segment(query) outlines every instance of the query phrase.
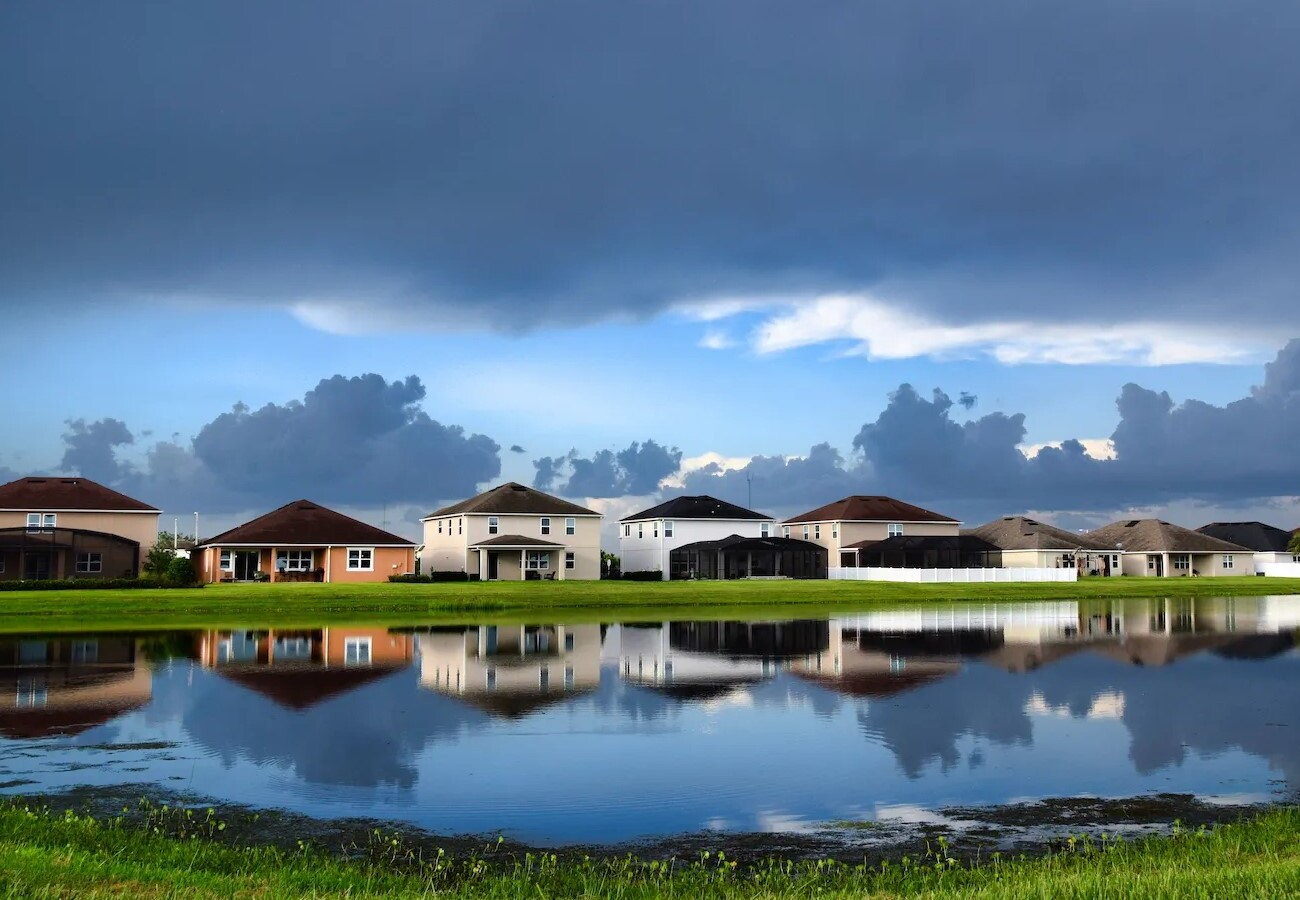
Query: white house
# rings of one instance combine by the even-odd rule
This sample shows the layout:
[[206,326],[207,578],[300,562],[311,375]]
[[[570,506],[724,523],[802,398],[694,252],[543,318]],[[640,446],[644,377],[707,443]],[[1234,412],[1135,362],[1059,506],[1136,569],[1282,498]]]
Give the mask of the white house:
[[666,581],[670,576],[670,553],[675,548],[701,541],[716,541],[735,535],[747,538],[766,538],[776,536],[777,528],[775,518],[708,496],[680,496],[622,519],[620,535],[620,555],[622,572],[660,571]]
[[1244,547],[1253,551],[1255,564],[1282,563],[1300,563],[1300,554],[1292,554],[1288,549],[1292,533],[1257,521],[1243,522],[1212,523],[1197,529],[1198,533]]

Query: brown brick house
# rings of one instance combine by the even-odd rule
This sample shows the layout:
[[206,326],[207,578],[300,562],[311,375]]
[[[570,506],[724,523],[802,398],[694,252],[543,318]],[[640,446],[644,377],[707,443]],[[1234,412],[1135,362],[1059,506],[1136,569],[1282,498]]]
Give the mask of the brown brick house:
[[195,568],[202,582],[259,580],[264,574],[271,581],[309,581],[345,583],[386,581],[390,575],[414,573],[415,543],[305,499],[295,501],[219,535],[203,540],[194,551]]

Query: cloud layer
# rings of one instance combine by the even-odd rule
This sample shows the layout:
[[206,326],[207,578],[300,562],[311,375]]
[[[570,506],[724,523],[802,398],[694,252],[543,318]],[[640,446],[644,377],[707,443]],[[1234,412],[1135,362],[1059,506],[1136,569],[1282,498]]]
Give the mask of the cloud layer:
[[[1179,322],[1137,353],[1180,356],[1175,330],[1188,324],[1200,359],[1215,329],[1232,356],[1290,308],[1300,265],[1300,133],[1290,112],[1300,106],[1299,5],[1268,0],[1100,0],[826,4],[815,9],[767,0],[512,3],[389,0],[361,5],[336,0],[200,0],[182,5],[74,0],[0,7],[0,302],[32,309],[110,300],[275,304],[326,330],[487,328],[647,315],[673,304],[707,298],[872,292],[890,311],[949,330],[939,344],[913,347],[842,315],[837,334],[890,356],[977,344],[1013,358],[1095,356],[1111,341],[1080,341],[1075,325],[1110,326],[1133,318]],[[795,321],[765,333],[769,348],[811,338]],[[1028,322],[1057,329],[1045,351]]]
[[561,457],[543,457],[534,461],[536,472],[533,486],[546,491],[556,490],[567,496],[598,498],[608,498],[655,493],[662,481],[680,470],[683,455],[679,449],[666,447],[652,440],[643,443],[634,442],[622,451],[601,450],[589,457],[581,457],[576,449]]

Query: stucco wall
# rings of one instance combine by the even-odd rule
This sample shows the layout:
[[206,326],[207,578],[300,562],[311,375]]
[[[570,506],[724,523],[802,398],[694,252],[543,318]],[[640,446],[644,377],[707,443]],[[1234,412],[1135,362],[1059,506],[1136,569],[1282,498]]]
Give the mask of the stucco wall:
[[[596,516],[574,516],[575,534],[565,534],[565,515],[550,515],[550,534],[541,534],[541,515],[499,515],[497,533],[489,533],[489,515],[472,514],[424,521],[424,549],[422,559],[422,571],[466,571],[472,575],[479,574],[479,553],[469,551],[470,546],[499,536],[516,535],[562,545],[564,549],[575,553],[575,569],[563,570],[563,556],[559,555],[559,569],[564,579],[595,580],[600,578],[600,518]],[[499,550],[498,579],[516,581],[519,577],[519,550]],[[443,523],[442,534],[438,532],[438,521]],[[458,523],[463,518],[463,529]],[[448,535],[448,522],[452,533]]]
[[[838,553],[844,546],[867,540],[878,541],[886,539],[889,535],[887,522],[828,522],[817,523],[797,523],[788,526],[790,530],[789,537],[801,540],[808,540],[828,549],[832,563],[839,559]],[[908,522],[895,522],[903,525],[903,536],[957,536],[960,532],[960,523]],[[808,530],[808,537],[804,537],[805,524]],[[820,524],[821,535],[817,537],[817,528]],[[784,534],[783,530],[777,533]]]
[[120,536],[139,543],[141,564],[157,538],[160,514],[141,512],[136,513],[116,512],[67,512],[56,510],[33,509],[28,511],[10,511],[0,512],[0,528],[26,527],[28,512],[54,512],[58,518],[54,527],[94,531]]

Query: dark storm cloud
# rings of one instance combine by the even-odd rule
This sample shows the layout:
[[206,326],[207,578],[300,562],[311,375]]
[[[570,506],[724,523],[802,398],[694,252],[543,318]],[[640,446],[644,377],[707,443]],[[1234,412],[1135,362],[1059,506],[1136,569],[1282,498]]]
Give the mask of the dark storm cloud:
[[658,490],[659,481],[679,470],[682,453],[677,447],[670,448],[648,439],[645,443],[634,442],[622,451],[601,450],[589,458],[580,457],[575,449],[563,457],[543,457],[534,461],[536,473],[533,485],[543,490],[555,490],[566,496],[602,498],[649,494]]
[[509,451],[516,454],[522,454],[526,453],[525,448],[518,444],[514,444],[510,446]]
[[553,323],[653,311],[672,300],[705,294],[894,285],[910,302],[971,320],[1018,316],[1111,321],[1141,300],[1147,313],[1220,314],[1230,295],[1234,322],[1285,314],[1300,265],[1300,64],[1294,51],[1300,6],[1283,0],[1024,3],[1018,0],[788,4],[762,0],[513,3],[398,0],[361,4],[332,0],[211,0],[182,4],[80,2],[8,4],[0,10],[0,303],[164,296],[279,303],[319,299],[400,304],[408,323],[422,304],[440,311],[425,322],[520,323],[501,312],[527,304],[528,321]]
[[1092,459],[1076,439],[1042,450],[1030,460],[1018,450],[1025,437],[1024,415],[995,412],[963,423],[951,419],[952,399],[938,389],[928,398],[909,385],[901,386],[875,421],[864,424],[852,442],[857,455],[847,460],[825,443],[814,446],[805,458],[754,457],[745,468],[723,471],[714,464],[686,476],[686,493],[708,493],[738,502],[752,486],[756,506],[795,514],[851,493],[883,493],[927,504],[970,521],[1027,510],[1109,510],[1187,500],[1231,503],[1295,495],[1300,476],[1300,346],[1300,340],[1290,342],[1266,368],[1264,382],[1246,397],[1220,407],[1192,399],[1176,405],[1168,394],[1127,384],[1117,402],[1120,419],[1112,437],[1116,455],[1114,460]]
[[374,505],[405,502],[431,503],[474,493],[478,484],[496,477],[500,471],[499,446],[488,437],[436,422],[420,406],[426,391],[417,376],[389,383],[380,375],[337,376],[323,380],[302,399],[252,410],[240,403],[203,426],[188,448],[175,441],[160,441],[149,448],[143,465],[135,466],[117,459],[116,448],[134,442],[126,425],[114,419],[69,422],[62,468],[112,485],[132,495],[169,510],[201,508],[210,511],[235,511],[280,504],[303,497],[344,505]]

